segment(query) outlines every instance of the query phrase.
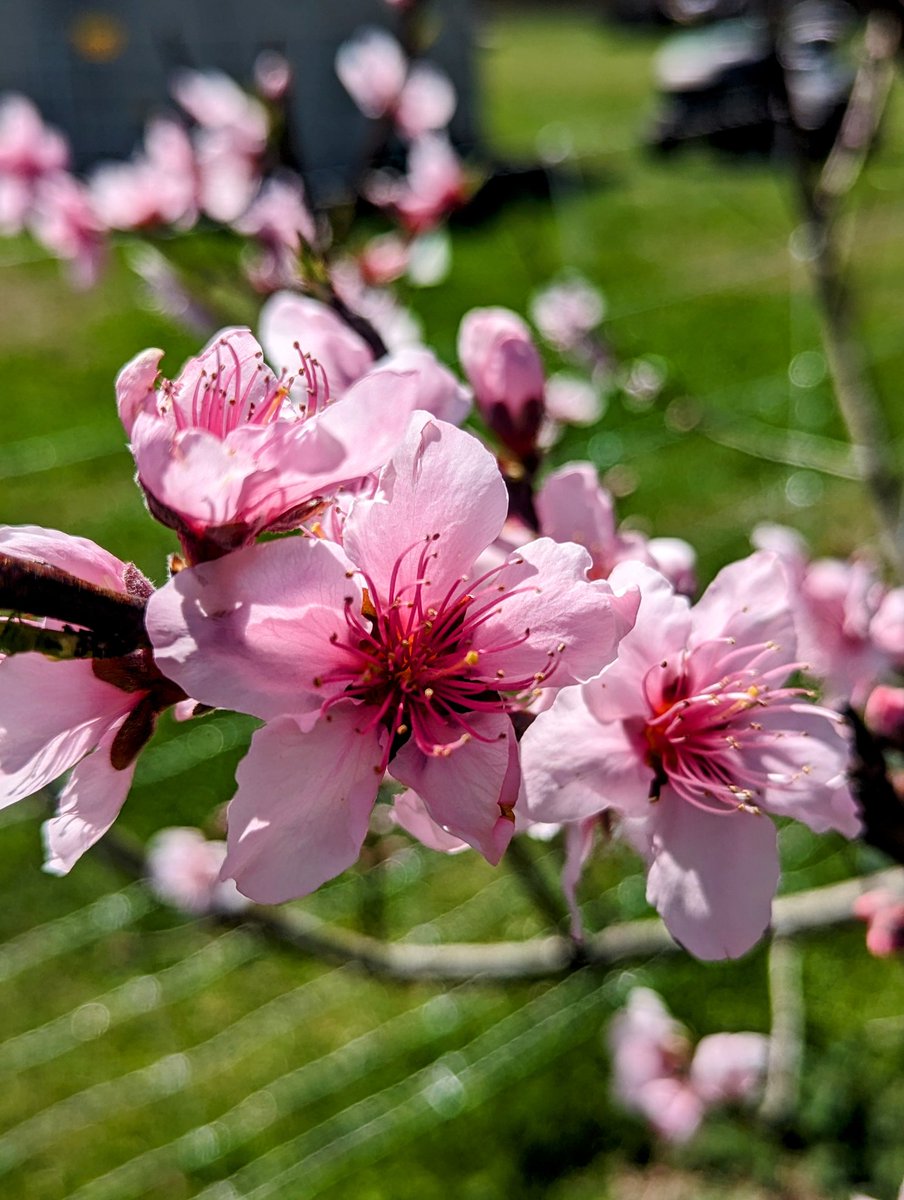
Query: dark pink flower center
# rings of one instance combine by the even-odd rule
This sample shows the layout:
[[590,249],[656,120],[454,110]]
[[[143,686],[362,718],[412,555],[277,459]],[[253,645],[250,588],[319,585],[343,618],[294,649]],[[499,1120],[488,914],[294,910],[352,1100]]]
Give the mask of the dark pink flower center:
[[[777,687],[798,665],[786,662],[768,669],[764,663],[779,650],[774,642],[731,651],[732,642],[726,639],[718,661],[725,673],[714,681],[702,681],[694,655],[712,657],[713,643],[707,643],[681,655],[677,663],[667,660],[649,670],[643,683],[650,714],[641,728],[646,758],[655,773],[650,796],[655,800],[666,783],[682,798],[700,808],[720,815],[740,811],[756,811],[771,781],[760,760],[772,741],[793,731],[794,707],[807,692],[802,688]],[[771,718],[780,713],[789,715],[788,729],[779,731]],[[760,716],[767,710],[771,715],[768,729]],[[800,771],[809,773],[809,767],[802,764]]]
[[346,664],[315,682],[345,685],[323,707],[352,698],[370,711],[362,729],[381,724],[391,733],[385,761],[410,737],[424,754],[444,756],[472,738],[482,741],[499,740],[503,733],[490,738],[474,727],[474,714],[503,714],[525,706],[551,674],[562,645],[549,652],[534,673],[509,678],[505,667],[506,655],[530,638],[530,629],[507,631],[497,643],[475,645],[475,635],[511,596],[538,590],[533,586],[507,587],[503,581],[507,567],[521,565],[520,557],[493,569],[474,581],[459,577],[440,600],[430,595],[427,574],[438,534],[427,539],[420,550],[414,578],[405,580],[404,563],[416,546],[403,553],[395,563],[385,597],[365,574],[366,590],[360,612],[351,597],[345,603],[346,636],[332,639],[345,653]]
[[243,361],[229,338],[224,337],[198,362],[193,385],[181,378],[175,384],[164,381],[163,391],[178,429],[201,428],[222,438],[241,426],[266,426],[276,421],[284,411],[284,405],[297,378],[305,384],[306,400],[297,407],[297,416],[311,416],[330,402],[329,386],[323,369],[319,362],[301,351],[298,343],[293,343],[301,361],[298,376],[288,375],[284,370],[278,379],[264,362],[261,350]]

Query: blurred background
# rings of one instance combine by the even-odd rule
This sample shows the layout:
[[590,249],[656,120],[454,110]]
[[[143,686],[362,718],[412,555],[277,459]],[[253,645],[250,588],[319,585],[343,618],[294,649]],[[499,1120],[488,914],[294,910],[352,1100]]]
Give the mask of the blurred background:
[[[765,949],[739,962],[706,966],[680,954],[551,984],[430,986],[379,981],[350,966],[328,967],[235,930],[177,915],[96,855],[59,880],[41,874],[39,799],[0,812],[0,1076],[0,1192],[30,1200],[231,1197],[551,1197],[555,1200],[672,1200],[893,1197],[904,1173],[904,1012],[900,963],[869,958],[854,927],[812,935],[800,941],[806,1034],[800,1103],[777,1125],[731,1110],[711,1117],[688,1145],[668,1148],[611,1102],[604,1028],[635,985],[653,986],[695,1035],[770,1027]],[[440,287],[400,287],[432,347],[453,368],[459,320],[474,305],[504,305],[525,313],[536,290],[575,271],[603,291],[608,362],[595,425],[567,430],[550,461],[592,460],[633,528],[694,543],[705,583],[723,563],[748,553],[750,529],[762,520],[795,526],[818,553],[845,556],[875,534],[833,401],[808,274],[794,174],[763,98],[769,39],[739,0],[615,0],[610,4],[450,2],[430,8],[437,55],[460,91],[453,140],[479,178],[475,199],[450,219],[451,269]],[[46,525],[93,539],[162,583],[173,538],[147,518],[113,399],[114,374],[143,347],[162,346],[169,376],[205,339],[153,307],[121,248],[99,288],[73,293],[55,262],[24,235],[0,242],[0,377],[3,395],[0,476],[3,522]],[[216,5],[120,4],[104,12],[61,0],[5,0],[0,88],[24,91],[74,140],[78,164],[127,154],[174,67],[218,64],[244,83],[260,46],[284,50],[295,68],[291,151],[317,203],[345,202],[368,130],[334,75],[335,48],[361,24],[387,20],[377,3]],[[518,939],[549,931],[512,868],[430,853],[400,833],[374,839],[358,866],[302,903],[312,915],[381,937],[432,942]],[[902,433],[900,303],[904,248],[904,90],[895,81],[878,149],[855,186],[841,231],[862,318],[863,352],[897,438]],[[192,729],[165,722],[140,767],[121,825],[141,840],[163,825],[204,824],[226,799],[253,722],[217,714]],[[790,57],[800,121],[815,159],[831,146],[852,81],[862,15],[843,3],[803,3]],[[882,863],[874,851],[790,826],[781,832],[786,891],[827,883]],[[581,888],[589,928],[649,914],[637,861],[624,849],[595,863]],[[254,301],[231,290],[239,253],[235,237],[211,228],[165,248],[206,282],[209,298],[255,325]],[[554,885],[562,855],[557,842],[527,847],[538,868]],[[364,229],[380,231],[378,216],[364,210]]]

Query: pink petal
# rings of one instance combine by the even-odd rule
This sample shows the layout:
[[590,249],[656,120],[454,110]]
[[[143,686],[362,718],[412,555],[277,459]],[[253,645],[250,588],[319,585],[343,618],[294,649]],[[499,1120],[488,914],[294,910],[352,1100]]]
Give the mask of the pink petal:
[[520,741],[526,810],[532,820],[546,822],[576,822],[592,817],[612,805],[622,811],[641,813],[647,812],[652,770],[644,763],[641,751],[619,723],[600,724],[588,709],[579,688],[565,688],[560,692],[551,708],[540,714]]
[[36,654],[25,654],[0,659],[0,808],[41,789],[82,758],[135,703],[136,698],[96,678],[88,660],[53,661]]
[[494,540],[503,525],[507,507],[506,489],[494,458],[471,434],[425,416],[412,420],[402,444],[382,473],[377,498],[356,503],[345,526],[344,543],[349,556],[370,577],[379,594],[388,596],[390,580],[398,562],[403,561],[402,582],[415,580],[419,555],[429,540],[430,559],[426,571],[431,585],[424,592],[441,600],[455,580],[468,573],[478,555]]
[[[473,647],[480,652],[487,671],[501,669],[509,679],[519,679],[556,665],[550,677],[557,687],[589,679],[614,659],[619,642],[633,625],[640,596],[635,589],[616,594],[605,580],[588,581],[587,577],[590,561],[587,551],[573,543],[559,544],[546,537],[524,545],[498,579],[507,589],[498,606],[476,633]],[[523,639],[518,646],[509,645],[516,638]]]
[[260,544],[182,571],[149,599],[146,623],[159,667],[198,701],[267,718],[284,714],[314,714],[326,699],[319,677],[342,661],[330,642],[331,633],[344,638],[343,599],[350,595],[359,609],[362,598],[342,551],[330,543],[298,537]]
[[707,1105],[750,1100],[761,1087],[767,1066],[769,1051],[769,1038],[755,1033],[722,1033],[704,1037],[697,1046],[691,1066],[690,1082]]
[[159,365],[163,355],[163,350],[152,348],[141,352],[121,369],[117,377],[115,387],[118,412],[127,434],[131,436],[135,419],[139,412],[157,413],[157,396],[155,388],[159,373]]
[[121,811],[132,782],[135,766],[134,760],[126,769],[116,770],[109,759],[113,742],[126,716],[110,728],[94,750],[77,765],[61,795],[56,816],[44,823],[43,830],[46,854],[44,869],[51,873],[60,875],[68,873],[81,856],[107,832]]
[[0,553],[21,559],[44,563],[64,570],[84,581],[116,592],[125,593],[127,589],[124,579],[126,564],[91,541],[55,530],[32,526],[0,527]]
[[470,393],[459,381],[450,370],[438,361],[431,350],[417,346],[408,346],[381,360],[375,371],[388,370],[415,374],[417,382],[417,407],[450,424],[460,425],[469,413],[472,406]]
[[616,660],[585,688],[585,699],[591,710],[602,723],[648,713],[642,682],[647,672],[653,665],[683,652],[691,625],[690,609],[686,598],[676,595],[668,581],[651,568],[637,562],[622,562],[614,568],[609,579],[610,586],[618,592],[636,586],[640,591],[640,603],[633,628],[621,639]]
[[553,472],[547,477],[536,497],[536,507],[543,533],[559,542],[573,541],[587,548],[595,565],[606,565],[605,575],[614,561],[617,545],[613,502],[610,494],[600,486],[596,468],[588,463],[574,463]]
[[441,852],[452,854],[468,849],[468,843],[448,833],[432,819],[423,802],[413,790],[407,789],[396,797],[393,804],[392,813],[397,824],[414,838],[429,848]]
[[373,366],[373,355],[366,342],[327,306],[311,298],[285,291],[274,294],[262,307],[259,325],[260,339],[269,360],[277,365],[294,367],[298,362],[297,342],[303,353],[311,354],[323,367],[333,396],[338,396]]
[[649,1082],[639,1093],[637,1107],[661,1137],[673,1143],[687,1142],[696,1132],[703,1118],[704,1112],[703,1102],[690,1085],[676,1078],[662,1078]]
[[775,827],[767,817],[738,811],[723,815],[711,815],[678,798],[667,786],[649,819],[649,851],[652,861],[648,877],[647,898],[658,910],[673,937],[695,956],[707,960],[738,957],[750,949],[766,930],[771,920],[771,903],[779,877]]
[[787,573],[780,559],[775,555],[764,551],[755,553],[722,569],[693,608],[693,630],[688,640],[688,648],[718,638],[730,637],[740,646],[755,646],[770,642],[777,643],[784,662],[793,663],[797,650],[797,640],[794,623],[794,598]]
[[308,893],[355,862],[367,832],[370,814],[382,775],[383,731],[359,732],[360,711],[351,706],[334,709],[308,733],[303,733],[295,721],[282,717],[255,733],[249,751],[237,769],[238,790],[228,809],[228,852],[222,871],[223,878],[234,878],[240,891],[254,901],[273,905]]
[[405,744],[389,765],[392,776],[421,797],[429,815],[444,831],[465,841],[476,849],[493,865],[498,863],[514,833],[514,821],[502,811],[511,812],[518,794],[520,775],[517,745],[510,719],[506,715],[472,714],[468,722],[486,741],[474,739],[452,749],[447,756],[427,756],[420,751],[412,740]]

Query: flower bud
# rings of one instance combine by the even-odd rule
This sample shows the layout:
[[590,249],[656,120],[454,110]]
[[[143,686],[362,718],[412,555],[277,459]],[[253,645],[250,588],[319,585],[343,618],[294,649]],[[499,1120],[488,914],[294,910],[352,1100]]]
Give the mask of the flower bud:
[[533,453],[543,414],[545,379],[541,360],[526,323],[515,312],[502,308],[473,309],[464,318],[459,329],[458,352],[460,361],[474,390],[476,401],[486,422],[508,449],[522,459]]
[[904,742],[904,688],[880,685],[873,689],[866,703],[864,714],[865,722],[872,733],[881,738],[896,743]]

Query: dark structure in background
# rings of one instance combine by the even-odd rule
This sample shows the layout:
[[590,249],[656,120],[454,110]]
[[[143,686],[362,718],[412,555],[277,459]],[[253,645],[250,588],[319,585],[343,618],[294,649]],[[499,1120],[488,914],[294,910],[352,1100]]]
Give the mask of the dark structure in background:
[[[220,68],[244,85],[250,84],[255,57],[265,47],[282,52],[293,66],[294,78],[289,117],[291,149],[316,201],[326,204],[342,195],[366,155],[370,130],[336,77],[333,65],[337,46],[362,25],[382,25],[393,30],[395,13],[379,0],[208,0],[3,0],[3,38],[0,42],[0,91],[20,91],[31,98],[50,122],[65,131],[73,145],[77,168],[83,169],[100,159],[127,157],[138,142],[147,115],[168,106],[168,81],[176,68]],[[427,16],[438,32],[429,56],[453,78],[460,101],[451,129],[453,138],[465,150],[475,144],[472,0],[429,0]]]
[[[651,139],[656,147],[667,152],[689,143],[702,142],[734,154],[768,154],[780,147],[782,121],[776,106],[775,81],[781,75],[796,127],[804,138],[808,156],[817,160],[828,154],[840,126],[855,72],[846,52],[846,42],[858,23],[858,12],[844,0],[788,0],[778,46],[774,45],[761,3],[747,3],[748,16],[718,20],[674,35],[663,49],[657,62],[662,99],[660,114]],[[706,5],[701,1],[697,9],[708,8],[713,14],[731,7],[730,0]],[[670,0],[670,7],[691,11],[691,0]]]

